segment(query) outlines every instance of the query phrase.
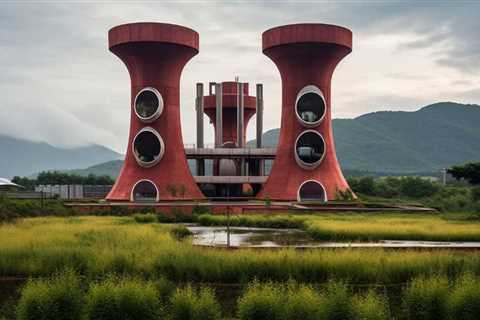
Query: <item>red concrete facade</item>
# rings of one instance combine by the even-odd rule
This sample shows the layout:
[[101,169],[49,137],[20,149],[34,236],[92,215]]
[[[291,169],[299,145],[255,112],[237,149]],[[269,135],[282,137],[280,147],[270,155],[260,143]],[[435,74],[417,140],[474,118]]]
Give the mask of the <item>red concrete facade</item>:
[[[132,197],[132,189],[137,182],[146,178],[155,184],[159,193],[159,200],[196,199],[204,199],[203,195],[197,186],[189,169],[184,150],[181,131],[179,100],[179,87],[181,74],[184,67],[189,60],[199,52],[199,35],[195,31],[181,26],[157,23],[135,23],[122,25],[112,28],[109,32],[109,49],[123,61],[129,72],[131,80],[131,119],[128,146],[124,164],[119,176],[107,199],[111,201],[130,201]],[[157,131],[164,141],[164,155],[157,164],[149,168],[142,167],[137,163],[131,147],[135,136],[144,127],[150,127]],[[141,121],[137,116],[134,110],[134,100],[137,94],[145,87],[153,87],[162,95],[164,107],[160,116],[152,122],[147,124]],[[172,184],[181,185],[186,189],[181,194],[173,195],[168,190]]]
[[[223,143],[237,142],[237,100],[238,96],[237,89],[237,82],[222,82],[222,118]],[[243,141],[246,141],[246,130],[249,121],[256,111],[256,98],[253,96],[249,96],[249,90],[248,83],[243,83],[244,99],[244,120]],[[209,117],[216,131],[216,95],[209,95],[204,97],[204,108],[205,112]],[[232,146],[230,143],[226,146]]]
[[[282,111],[280,136],[275,159],[269,178],[259,194],[259,198],[269,198],[277,200],[297,200],[299,187],[307,180],[315,180],[323,186],[328,200],[334,199],[338,191],[347,191],[349,187],[342,173],[336,156],[332,129],[331,114],[331,78],[337,64],[352,51],[352,34],[350,30],[337,26],[321,24],[297,24],[278,27],[263,32],[263,51],[276,65],[281,75],[282,83]],[[318,125],[312,128],[305,128],[297,118],[295,108],[297,96],[302,89],[308,86],[315,86],[319,88],[324,96],[326,111],[324,118]],[[320,164],[316,168],[308,170],[299,166],[295,158],[295,143],[298,135],[306,130],[315,130],[323,136],[325,143],[325,154]]]

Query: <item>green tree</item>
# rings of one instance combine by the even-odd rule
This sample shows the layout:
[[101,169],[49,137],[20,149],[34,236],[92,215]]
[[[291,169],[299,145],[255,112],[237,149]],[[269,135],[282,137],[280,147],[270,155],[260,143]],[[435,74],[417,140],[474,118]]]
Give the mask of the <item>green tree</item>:
[[467,180],[470,183],[474,185],[480,185],[480,162],[472,162],[462,165],[458,166],[454,166],[447,170],[448,173],[458,180],[463,179]]

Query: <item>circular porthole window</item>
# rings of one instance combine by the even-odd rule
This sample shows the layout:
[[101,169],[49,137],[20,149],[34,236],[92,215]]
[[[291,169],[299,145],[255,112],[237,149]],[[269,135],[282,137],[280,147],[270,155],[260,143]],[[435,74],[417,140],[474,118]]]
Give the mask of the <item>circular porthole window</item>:
[[148,168],[153,166],[159,162],[163,156],[165,147],[164,148],[164,143],[160,135],[153,128],[147,127],[141,130],[134,138],[132,147],[134,156],[137,162],[140,166]]
[[301,186],[299,187],[298,192],[298,201],[302,202],[305,201],[312,201],[323,202],[327,201],[326,191],[322,184],[317,181],[313,180],[308,180],[303,182]]
[[148,180],[141,180],[137,182],[133,188],[131,197],[132,201],[137,202],[157,202],[159,198],[158,190],[156,186],[152,181]]
[[321,162],[325,154],[325,142],[321,134],[314,130],[306,130],[300,134],[297,138],[295,145],[295,157],[298,165],[305,169],[313,169],[317,167]]
[[318,87],[311,85],[305,87],[301,90],[297,96],[295,107],[296,114],[297,118],[302,125],[306,127],[314,127],[318,125],[322,121],[325,116],[326,110],[326,105],[324,95]]
[[164,104],[162,96],[158,90],[154,88],[150,87],[146,87],[139,92],[135,98],[134,105],[134,109],[137,116],[142,122],[149,123],[155,121],[161,114],[163,110]]

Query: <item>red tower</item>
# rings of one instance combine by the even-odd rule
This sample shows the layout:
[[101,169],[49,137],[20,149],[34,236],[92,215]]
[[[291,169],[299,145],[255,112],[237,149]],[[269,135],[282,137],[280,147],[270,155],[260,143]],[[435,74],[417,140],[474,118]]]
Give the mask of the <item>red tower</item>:
[[186,63],[198,53],[199,37],[197,32],[181,26],[157,23],[134,23],[114,27],[109,32],[109,49],[123,61],[129,72],[131,80],[131,120],[128,147],[123,168],[106,200],[113,201],[151,201],[183,199],[202,199],[203,195],[198,188],[189,169],[182,140],[179,103],[179,84],[182,71]]
[[[221,82],[222,94],[222,146],[227,147],[244,147],[242,146],[238,146],[237,131],[237,112],[239,105],[240,98],[238,94],[238,88],[240,84],[236,82]],[[248,83],[242,83],[244,96],[244,113],[243,136],[242,142],[246,142],[246,128],[251,117],[255,114],[256,108],[256,98],[253,96],[249,96],[249,90]],[[216,95],[211,93],[204,98],[204,107],[205,112],[209,117],[214,126],[216,132],[216,123]]]
[[275,161],[270,174],[258,197],[280,200],[327,200],[334,199],[339,191],[345,192],[349,187],[341,171],[335,152],[331,118],[331,77],[336,66],[352,49],[352,34],[350,30],[339,26],[320,24],[296,24],[273,28],[263,32],[263,51],[276,65],[281,75],[282,83],[282,105],[281,128]]

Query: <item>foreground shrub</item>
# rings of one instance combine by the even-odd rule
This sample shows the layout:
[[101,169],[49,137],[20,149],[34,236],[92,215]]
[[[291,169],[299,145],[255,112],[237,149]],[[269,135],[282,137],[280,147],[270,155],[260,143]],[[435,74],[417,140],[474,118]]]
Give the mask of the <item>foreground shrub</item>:
[[447,319],[447,301],[449,290],[448,280],[444,277],[438,276],[433,276],[429,278],[420,277],[413,280],[407,288],[404,294],[404,302],[406,314],[408,319],[425,320],[436,320]]
[[141,320],[158,319],[161,314],[161,309],[159,297],[154,285],[137,279],[127,279],[119,280],[114,278],[110,278],[101,283],[96,283],[90,286],[87,298],[87,313],[88,319],[95,320],[123,319],[127,320]]
[[216,320],[221,318],[220,306],[215,297],[213,291],[209,288],[203,288],[197,292],[190,286],[181,289],[177,289],[171,298],[170,314],[172,320]]
[[346,320],[355,319],[355,315],[352,302],[352,294],[346,284],[342,282],[334,282],[329,282],[323,295],[323,299],[322,303],[320,307],[320,312],[319,319],[332,320]]
[[364,295],[359,295],[353,298],[353,308],[355,316],[355,319],[362,320],[385,320],[390,319],[389,315],[389,311],[388,304],[385,297],[377,294],[373,291],[370,291]]
[[150,214],[135,214],[134,216],[134,220],[138,223],[153,223],[157,221],[157,216],[154,214],[148,213]]
[[248,286],[245,293],[243,295],[238,301],[238,318],[241,320],[249,320],[266,319],[273,320],[282,319],[283,313],[282,302],[283,294],[279,288],[272,283],[261,284],[255,281]]
[[472,275],[468,274],[462,277],[458,280],[452,293],[449,299],[449,306],[451,317],[452,319],[469,320],[479,319],[480,313],[480,281]]
[[84,302],[83,293],[81,289],[79,280],[75,273],[71,271],[66,271],[54,279],[48,280],[43,280],[29,281],[25,287],[21,290],[21,297],[17,309],[17,319],[22,320],[41,320],[45,319],[66,320],[73,320],[82,319]]
[[297,285],[294,283],[290,282],[284,295],[283,296],[287,299],[283,304],[282,319],[289,320],[317,320],[322,302],[320,295],[315,290],[309,286],[303,285]]

